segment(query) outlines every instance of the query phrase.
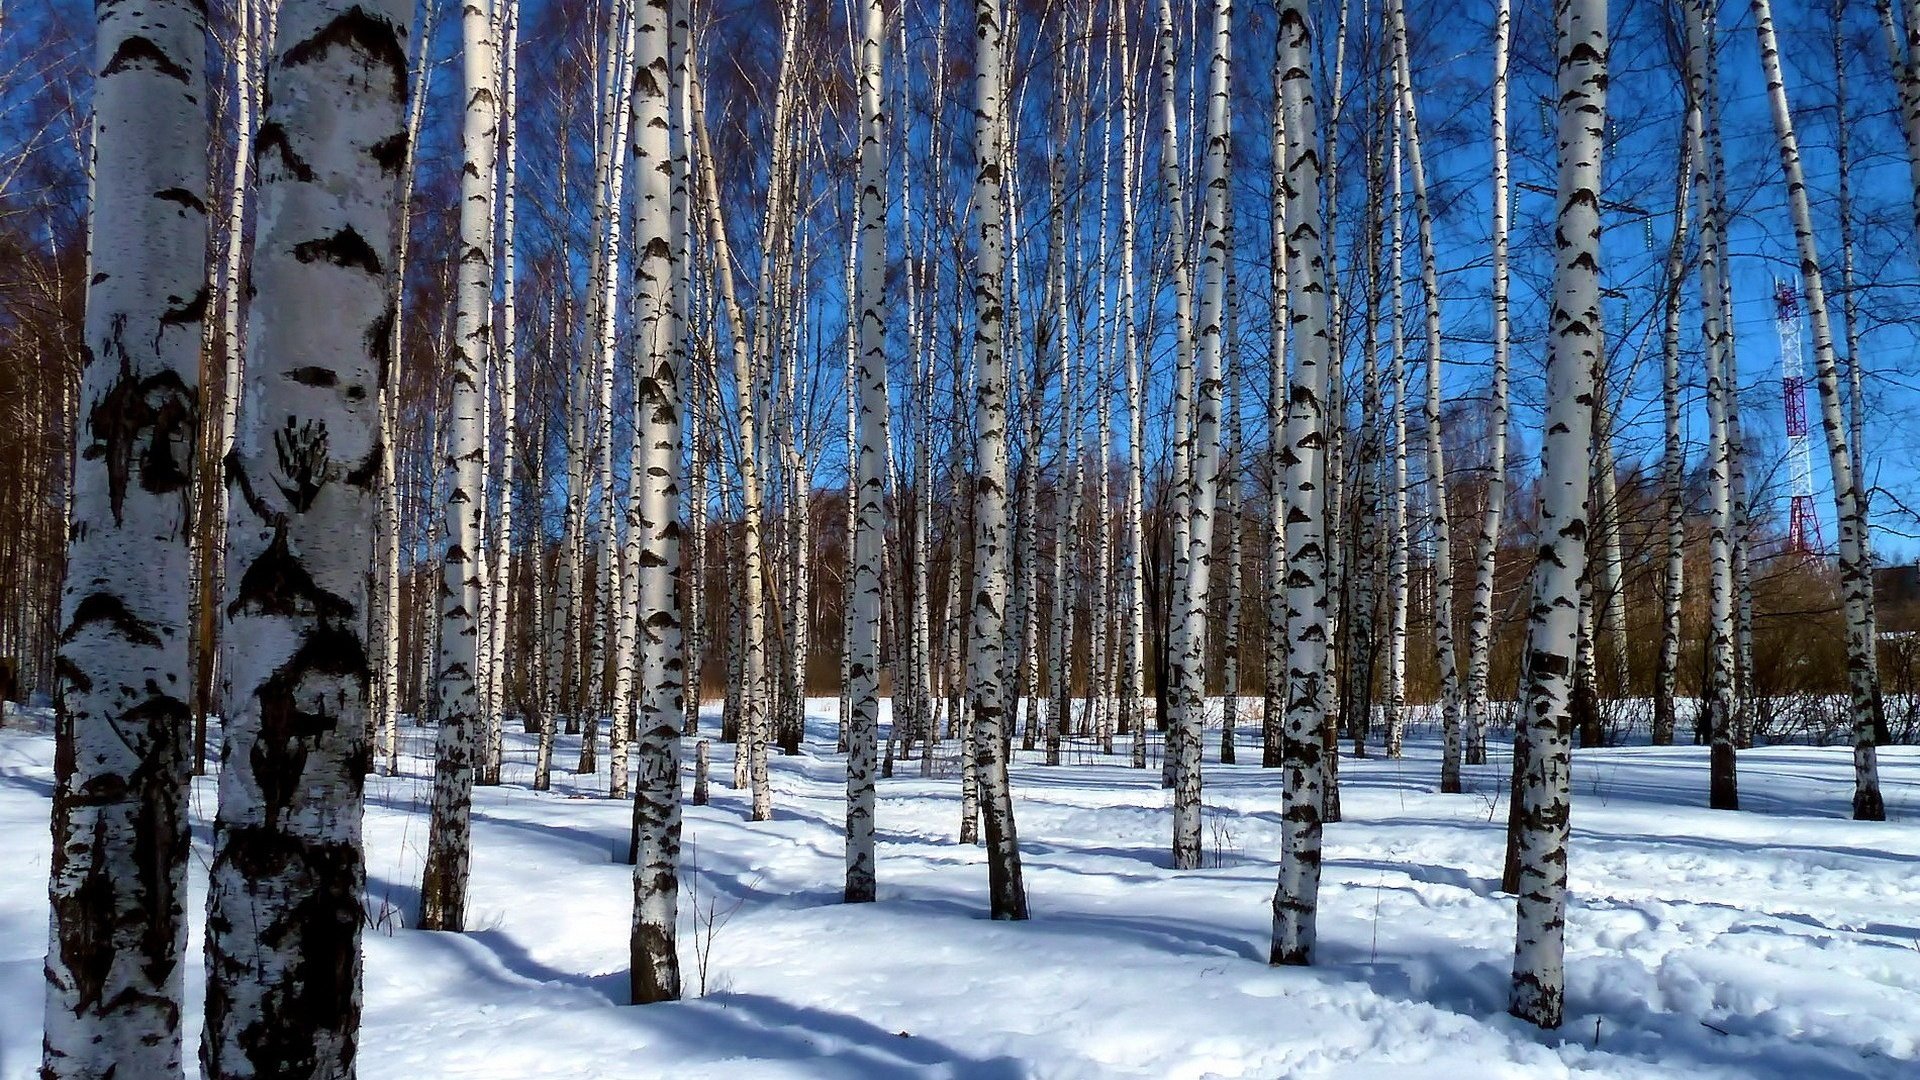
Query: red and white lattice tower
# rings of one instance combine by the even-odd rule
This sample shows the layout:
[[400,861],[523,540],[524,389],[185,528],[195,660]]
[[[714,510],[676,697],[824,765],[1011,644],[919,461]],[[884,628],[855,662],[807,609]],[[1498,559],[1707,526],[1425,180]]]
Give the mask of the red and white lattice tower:
[[1815,510],[1806,402],[1809,379],[1805,374],[1801,328],[1801,311],[1798,292],[1792,283],[1777,280],[1775,289],[1776,321],[1780,348],[1790,506],[1787,552],[1804,555],[1817,553],[1823,547],[1818,518]]

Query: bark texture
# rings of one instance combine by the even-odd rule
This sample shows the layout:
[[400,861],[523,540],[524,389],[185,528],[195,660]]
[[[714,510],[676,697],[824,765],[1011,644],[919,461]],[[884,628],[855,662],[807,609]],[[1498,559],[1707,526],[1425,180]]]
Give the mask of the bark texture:
[[181,1075],[182,967],[188,849],[190,540],[201,340],[208,301],[204,6],[185,0],[123,0],[96,6],[95,75],[84,368],[78,398],[66,582],[61,592],[48,954],[42,1075],[50,1080],[114,1075],[160,1078]]

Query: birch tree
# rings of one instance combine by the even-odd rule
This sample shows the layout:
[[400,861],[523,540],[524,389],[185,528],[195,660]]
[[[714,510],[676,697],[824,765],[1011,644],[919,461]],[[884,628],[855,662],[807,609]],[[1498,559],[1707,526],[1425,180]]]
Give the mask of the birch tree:
[[616,0],[613,26],[618,35],[611,63],[612,79],[603,134],[606,155],[610,156],[597,277],[590,284],[590,323],[596,342],[598,396],[592,443],[593,484],[600,490],[600,510],[590,543],[594,562],[594,612],[587,628],[590,660],[586,672],[586,716],[576,774],[591,775],[598,771],[598,723],[604,710],[609,720],[609,796],[623,799],[628,793],[633,628],[624,615],[633,608],[623,595],[623,554],[618,548],[613,440],[618,343],[618,313],[621,295],[620,253],[624,245],[628,146],[637,78],[634,71],[638,27],[637,0]]
[[876,896],[874,837],[876,744],[877,739],[881,578],[888,416],[885,279],[887,252],[885,189],[887,173],[883,46],[885,22],[882,0],[866,0],[862,10],[859,78],[860,92],[860,165],[858,199],[858,314],[856,499],[849,640],[849,684],[843,691],[850,701],[847,779],[848,790],[845,900],[870,903]]
[[1836,353],[1802,164],[1787,97],[1769,0],[1751,0],[1750,9],[1754,18],[1763,73],[1793,220],[1801,274],[1812,329],[1822,426],[1827,444],[1838,526],[1840,578],[1846,628],[1847,670],[1853,723],[1855,791],[1852,810],[1857,820],[1885,821],[1886,812],[1879,784],[1874,736],[1878,690],[1877,661],[1869,616],[1873,574],[1862,547],[1868,524],[1849,449],[1837,370]]
[[[232,91],[233,135],[231,181],[226,210],[220,273],[211,297],[219,305],[215,317],[205,323],[210,356],[215,335],[219,337],[219,355],[225,359],[218,384],[218,422],[206,427],[202,435],[213,451],[205,461],[224,462],[233,449],[242,367],[242,271],[248,248],[245,241],[253,150],[262,68],[260,57],[268,23],[274,21],[275,6],[239,0],[233,11],[232,50]],[[226,510],[225,491],[219,468],[210,468],[201,479],[197,497],[206,502],[198,512],[204,523],[200,535],[201,548],[196,553],[199,616],[195,679],[194,774],[204,774],[208,713],[217,709],[215,663],[219,649],[217,616],[223,584]],[[203,400],[212,404],[215,385],[203,386]]]
[[1450,520],[1441,421],[1442,333],[1436,254],[1418,116],[1413,90],[1403,0],[1390,0],[1388,10],[1395,57],[1395,88],[1403,118],[1407,161],[1411,178],[1419,242],[1425,322],[1426,376],[1424,418],[1431,527],[1434,539],[1432,612],[1444,740],[1441,768],[1441,792],[1454,794],[1462,790],[1460,771],[1462,752],[1459,679],[1453,633],[1453,586]]
[[1689,142],[1698,167],[1693,178],[1700,228],[1700,283],[1708,423],[1709,601],[1701,723],[1710,741],[1710,806],[1723,809],[1738,809],[1733,730],[1736,695],[1736,526],[1735,453],[1729,404],[1736,395],[1725,284],[1724,209],[1720,170],[1713,167],[1718,131],[1710,125],[1717,112],[1708,107],[1712,92],[1713,41],[1710,22],[1704,7],[1695,1],[1686,5],[1688,98],[1694,115],[1689,119]]
[[224,639],[233,710],[225,725],[208,906],[208,983],[202,1059],[206,1075],[223,1078],[354,1075],[360,1013],[363,774],[371,671],[367,620],[380,442],[379,414],[394,301],[388,278],[397,246],[396,196],[409,78],[406,43],[414,8],[407,0],[351,6],[338,0],[288,0],[267,75],[259,192],[260,229],[253,254],[251,324],[235,452],[228,466],[230,558],[236,573]]
[[1663,449],[1661,479],[1666,548],[1660,588],[1661,636],[1657,665],[1651,740],[1654,745],[1669,745],[1673,740],[1682,631],[1681,623],[1685,556],[1685,451],[1681,428],[1680,328],[1688,233],[1688,199],[1694,164],[1692,139],[1698,120],[1697,104],[1689,100],[1673,206],[1673,224],[1665,266],[1666,285],[1663,297],[1662,384]]
[[1221,450],[1222,374],[1228,316],[1226,297],[1228,262],[1232,30],[1233,0],[1214,0],[1212,48],[1208,67],[1206,147],[1203,166],[1202,251],[1195,328],[1195,393],[1187,508],[1191,520],[1186,533],[1186,580],[1175,596],[1186,601],[1169,633],[1176,692],[1173,732],[1175,771],[1173,859],[1176,868],[1198,868],[1201,857],[1201,730],[1206,707],[1206,617]]
[[675,99],[686,79],[681,56],[687,37],[686,0],[647,0],[637,8],[634,117],[636,381],[634,391],[636,460],[628,530],[633,544],[640,685],[636,729],[638,776],[634,814],[635,901],[631,937],[631,999],[636,1005],[680,998],[676,937],[680,849],[680,738],[687,712],[681,616],[681,460],[686,301],[686,235],[689,199],[686,140],[677,136],[684,113]]
[[1288,502],[1286,512],[1288,676],[1283,763],[1284,802],[1281,863],[1273,907],[1272,964],[1309,965],[1314,953],[1320,869],[1328,663],[1330,633],[1324,460],[1330,416],[1326,398],[1331,377],[1326,272],[1321,233],[1319,157],[1312,77],[1312,40],[1305,0],[1282,0],[1279,10],[1280,89],[1285,108],[1285,215],[1288,309],[1296,357],[1289,378],[1281,465],[1286,469]]
[[[1139,332],[1136,302],[1136,190],[1135,173],[1134,80],[1129,72],[1121,81],[1121,120],[1122,137],[1119,306],[1124,343],[1128,453],[1124,519],[1125,545],[1122,561],[1121,727],[1132,733],[1131,766],[1145,769],[1144,666],[1146,637],[1144,563],[1144,410]],[[1126,4],[1119,4],[1114,11],[1118,36],[1126,40]]]
[[1606,117],[1608,40],[1606,0],[1556,0],[1557,178],[1555,275],[1548,344],[1546,397],[1548,412],[1542,446],[1539,547],[1534,577],[1525,662],[1527,676],[1521,734],[1527,768],[1519,786],[1521,876],[1516,908],[1516,938],[1510,1004],[1511,1014],[1548,1030],[1562,1023],[1564,999],[1564,921],[1567,881],[1566,841],[1569,811],[1571,679],[1579,618],[1578,584],[1585,571],[1594,369],[1602,351],[1599,264],[1601,167]]
[[1875,6],[1899,95],[1901,126],[1907,152],[1916,233],[1920,233],[1920,0],[1901,0],[1901,18],[1896,20],[1892,0],[1875,0]]
[[1003,348],[1003,282],[1005,245],[1001,150],[1006,121],[1003,112],[1002,10],[1000,0],[976,0],[974,155],[977,169],[972,196],[977,246],[974,279],[974,546],[967,682],[968,712],[988,855],[991,916],[1003,920],[1027,919],[1027,908],[1006,757],[1005,726],[1008,713],[1003,663],[1007,588],[1007,360]]
[[1390,381],[1394,389],[1394,405],[1389,421],[1390,480],[1392,491],[1389,514],[1388,609],[1385,737],[1387,757],[1398,760],[1403,750],[1407,644],[1411,595],[1409,516],[1411,493],[1409,484],[1407,419],[1409,386],[1405,358],[1404,234],[1405,202],[1403,156],[1404,140],[1404,114],[1397,106],[1391,110],[1390,175],[1389,277],[1392,285],[1389,312]]
[[1288,52],[1276,46],[1271,75],[1272,100],[1269,139],[1271,162],[1269,216],[1272,223],[1269,246],[1271,323],[1269,346],[1268,419],[1269,440],[1268,490],[1271,512],[1266,548],[1266,636],[1261,767],[1281,768],[1284,755],[1284,714],[1288,701],[1287,657],[1289,649],[1286,583],[1287,471],[1284,462],[1284,423],[1288,408],[1288,374],[1286,362],[1290,316],[1287,247],[1287,107],[1282,89],[1289,61]]
[[488,784],[500,783],[503,746],[503,724],[509,678],[506,636],[511,619],[517,442],[520,426],[515,255],[518,161],[517,141],[518,39],[519,0],[501,0],[498,10],[503,43],[499,56],[502,115],[499,142],[499,174],[500,234],[497,239],[502,283],[498,351],[493,368],[503,430],[500,461],[495,483],[499,491],[498,519],[494,532],[492,553],[487,560],[485,692],[482,699],[486,730],[481,777]]
[[[1865,404],[1859,292],[1855,275],[1856,253],[1851,175],[1853,156],[1849,133],[1850,121],[1844,28],[1847,9],[1846,0],[1834,0],[1831,12],[1834,64],[1836,211],[1839,220],[1843,340],[1847,362],[1847,436],[1853,475],[1856,479],[1862,515],[1870,520],[1872,493],[1866,470]],[[1883,690],[1876,678],[1874,701],[1875,741],[1889,741]],[[1878,633],[1877,599],[1873,590],[1868,589],[1865,607],[1866,636],[1877,651]],[[1871,529],[1863,529],[1859,535],[1861,559],[1871,577],[1875,563]]]
[[207,301],[205,8],[176,0],[132,0],[96,6],[85,363],[77,402],[66,575],[60,596],[49,934],[42,1075],[50,1080],[113,1075],[161,1078],[181,1075],[181,1017],[188,833],[190,552],[200,350]]
[[400,448],[400,398],[404,366],[405,288],[415,160],[432,71],[431,46],[437,8],[425,4],[415,47],[397,213],[396,250],[390,269],[396,301],[388,350],[388,370],[382,386],[381,415],[381,442],[390,449],[381,456],[381,514],[378,524],[378,570],[383,580],[377,595],[373,625],[381,635],[375,726],[376,758],[386,776],[398,775],[398,719],[401,711],[402,670],[401,635],[404,581],[401,556],[404,519],[397,464]]
[[741,720],[736,755],[745,754],[745,769],[735,767],[751,787],[751,819],[757,821],[771,820],[771,790],[766,761],[769,721],[766,696],[768,682],[764,590],[763,511],[753,354],[743,313],[734,286],[734,261],[726,232],[709,133],[706,128],[699,74],[690,63],[693,136],[697,143],[698,178],[705,227],[712,250],[711,272],[730,331],[728,347],[734,381],[738,434],[739,498],[742,509],[739,587],[742,629],[739,678],[731,680],[739,685]]
[[439,703],[436,764],[419,924],[423,930],[463,931],[471,855],[471,791],[474,780],[479,702],[475,677],[478,655],[478,612],[482,593],[480,512],[482,506],[479,419],[482,408],[481,374],[490,356],[493,270],[493,167],[498,124],[496,31],[492,0],[467,0],[462,12],[465,105],[462,140],[466,166],[462,171],[459,235],[459,283],[451,361],[450,430],[442,466],[450,479],[442,528],[439,661],[436,674]]
[[1511,31],[1511,0],[1496,0],[1494,22],[1494,61],[1492,91],[1492,278],[1491,289],[1493,346],[1489,414],[1489,470],[1487,475],[1486,504],[1476,540],[1474,587],[1468,623],[1465,764],[1477,765],[1486,763],[1486,730],[1489,719],[1489,683],[1495,578],[1500,530],[1507,496],[1506,459],[1509,402],[1508,383],[1510,329],[1508,252],[1511,208],[1507,118]]

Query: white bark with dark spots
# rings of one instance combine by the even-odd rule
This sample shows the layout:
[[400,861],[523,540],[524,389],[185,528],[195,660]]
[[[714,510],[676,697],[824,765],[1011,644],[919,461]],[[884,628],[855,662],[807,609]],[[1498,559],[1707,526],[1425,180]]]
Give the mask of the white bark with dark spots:
[[885,22],[882,0],[866,0],[862,10],[859,70],[861,138],[858,192],[857,358],[854,373],[858,394],[851,621],[849,628],[849,685],[843,690],[849,700],[847,785],[848,789],[845,899],[851,902],[873,901],[877,889],[874,834],[876,803],[874,780],[877,750],[881,580],[885,515],[887,409],[886,190],[887,173],[883,46]]
[[988,856],[990,911],[994,919],[1021,920],[1028,915],[1007,764],[1005,727],[1010,711],[1004,676],[1005,624],[1007,591],[1007,359],[1003,344],[1005,235],[1001,148],[1005,133],[1002,51],[1003,20],[1000,0],[975,0],[976,20],[975,59],[973,229],[977,244],[974,278],[974,476],[973,565],[967,657],[966,706]]
[[423,930],[464,930],[471,857],[471,805],[480,723],[477,682],[479,614],[483,583],[481,566],[482,448],[480,444],[481,381],[492,347],[493,230],[493,171],[499,115],[496,88],[498,38],[492,0],[465,0],[462,15],[465,106],[462,138],[466,165],[462,173],[456,323],[451,359],[451,395],[447,415],[449,433],[442,467],[450,479],[441,534],[440,640],[437,676],[439,704],[435,775],[419,924]]
[[201,1063],[209,1077],[354,1076],[360,1016],[360,943],[365,875],[361,836],[371,668],[367,618],[381,444],[380,414],[394,301],[389,279],[398,245],[397,203],[409,77],[406,45],[414,8],[404,1],[287,0],[268,67],[258,188],[259,228],[252,261],[250,326],[235,449],[228,468],[231,587],[223,639],[231,709],[225,725],[208,903],[208,981]]
[[191,717],[189,656],[191,505],[202,333],[208,297],[204,5],[180,0],[123,0],[97,6],[84,371],[78,393],[66,582],[61,592],[50,918],[42,1076],[55,1080],[120,1074],[155,1080],[181,1074],[182,953],[186,942],[187,794]]
[[1517,793],[1520,810],[1520,875],[1510,1007],[1512,1014],[1548,1030],[1561,1025],[1564,1007],[1564,941],[1567,882],[1567,834],[1570,806],[1570,712],[1580,615],[1579,588],[1586,566],[1594,380],[1597,359],[1602,355],[1599,200],[1606,117],[1608,41],[1606,0],[1555,0],[1558,109],[1555,279],[1546,374],[1547,417],[1542,446],[1539,536],[1525,662],[1527,676],[1520,734],[1526,765]]
[[1336,421],[1328,409],[1331,355],[1321,213],[1318,126],[1312,84],[1312,42],[1305,0],[1283,0],[1279,13],[1280,85],[1285,107],[1284,178],[1288,311],[1296,358],[1289,380],[1281,463],[1288,477],[1285,523],[1288,678],[1282,763],[1284,794],[1281,860],[1274,902],[1270,961],[1277,965],[1306,965],[1313,961],[1321,864],[1322,817],[1327,775],[1324,761],[1330,633],[1329,563],[1326,496],[1323,485],[1329,429]]

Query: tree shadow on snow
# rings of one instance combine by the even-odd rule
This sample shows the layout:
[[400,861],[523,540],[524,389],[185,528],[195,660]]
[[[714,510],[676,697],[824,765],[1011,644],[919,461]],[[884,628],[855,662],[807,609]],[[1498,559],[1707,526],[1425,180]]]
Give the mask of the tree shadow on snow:
[[478,930],[459,935],[428,935],[478,977],[531,990],[546,986],[586,992],[598,1004],[619,1009],[620,1022],[645,1027],[650,1035],[674,1043],[676,1055],[725,1061],[784,1062],[800,1065],[813,1076],[875,1078],[920,1076],[933,1067],[942,1067],[944,1075],[967,1080],[1021,1080],[1028,1074],[1019,1060],[1008,1057],[976,1058],[935,1039],[885,1029],[857,1017],[761,994],[729,993],[636,1009],[627,1008],[630,974],[627,969],[595,974],[561,970],[539,961],[512,936],[501,930]]
[[1790,1038],[1737,1018],[1720,1017],[1712,1021],[1667,1009],[1601,982],[1584,980],[1570,967],[1566,1023],[1558,1030],[1544,1031],[1507,1014],[1511,970],[1504,961],[1482,961],[1465,964],[1437,962],[1430,955],[1378,952],[1323,941],[1314,969],[1325,979],[1360,981],[1381,997],[1451,1012],[1501,1032],[1516,1042],[1531,1042],[1559,1051],[1569,1064],[1609,1072],[1600,1062],[1607,1058],[1624,1059],[1682,1072],[1707,1071],[1709,1075],[1735,1075],[1747,1080],[1804,1080],[1815,1077],[1910,1080],[1912,1065],[1841,1042],[1798,1033]]
[[[1048,909],[1042,902],[1027,921],[992,923],[1013,933],[1055,937],[1064,936],[1086,938],[1095,949],[1119,939],[1144,948],[1176,956],[1233,957],[1262,962],[1266,957],[1248,939],[1194,920],[1150,915],[1133,917],[1099,913]],[[990,921],[984,895],[963,897],[953,893],[915,886],[908,894],[882,897],[881,908],[986,922]]]
[[1023,1062],[1011,1057],[974,1058],[941,1041],[902,1031],[889,1031],[857,1017],[757,994],[728,993],[690,1002],[674,1011],[671,1021],[675,1037],[729,1058],[745,1052],[755,1061],[786,1061],[805,1066],[810,1075],[879,1078],[919,1076],[936,1067],[957,1080],[1022,1080],[1029,1074]]
[[27,773],[9,770],[0,772],[0,786],[15,787],[29,792],[38,798],[50,800],[54,793],[54,784],[51,779]]

